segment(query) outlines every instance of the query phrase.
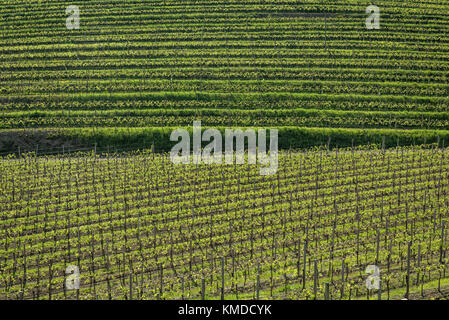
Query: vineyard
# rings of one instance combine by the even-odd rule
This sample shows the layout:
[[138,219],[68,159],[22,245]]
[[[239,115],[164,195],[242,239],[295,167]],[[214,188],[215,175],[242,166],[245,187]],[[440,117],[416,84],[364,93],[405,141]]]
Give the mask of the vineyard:
[[[0,297],[10,299],[276,299],[366,299],[368,295],[378,295],[377,290],[367,290],[365,268],[369,265],[379,266],[383,300],[413,293],[420,298],[429,284],[441,291],[446,282],[448,242],[447,233],[449,198],[448,149],[434,147],[416,147],[385,150],[369,147],[329,151],[325,149],[302,152],[280,152],[277,175],[261,176],[256,165],[173,165],[168,155],[146,151],[124,154],[105,154],[83,153],[76,156],[55,156],[37,157],[33,154],[6,157],[0,163],[0,201],[2,208],[0,251],[1,270]],[[65,290],[66,269],[70,264],[80,268],[80,290]]]
[[[371,1],[261,0],[93,0],[76,3],[68,0],[1,0],[0,19],[0,300],[58,300],[291,299],[295,300],[420,299],[447,299],[449,295],[448,253],[449,193],[449,1],[442,0],[409,1],[379,0],[380,28],[369,29],[365,23]],[[261,176],[258,164],[173,164],[170,155],[172,130],[185,129],[191,135],[193,122],[201,122],[202,130],[214,129],[223,135],[226,129],[277,129],[279,152],[278,166],[275,175]],[[68,7],[79,7],[79,28],[68,28]]]
[[[57,130],[60,135],[69,134],[69,128],[140,128],[189,127],[195,119],[202,119],[203,126],[240,127],[258,127],[320,129],[324,136],[333,135],[329,128],[346,128],[350,133],[340,142],[349,147],[353,139],[369,136],[372,129],[388,129],[397,130],[393,135],[402,135],[418,130],[449,136],[449,88],[447,76],[449,71],[448,12],[449,6],[446,1],[376,1],[381,10],[381,30],[366,30],[365,24],[367,1],[328,1],[324,4],[314,0],[254,1],[221,1],[217,2],[180,0],[162,1],[120,1],[102,0],[84,1],[80,8],[80,29],[67,30],[65,8],[72,3],[68,1],[16,1],[4,0],[0,12],[0,107],[1,113],[0,130],[22,129]],[[0,151],[16,151],[14,146],[2,145]],[[291,141],[287,147],[304,147],[299,142]],[[385,131],[385,136],[392,136],[391,131]],[[402,144],[411,144],[406,138]],[[309,143],[316,141],[310,136]]]

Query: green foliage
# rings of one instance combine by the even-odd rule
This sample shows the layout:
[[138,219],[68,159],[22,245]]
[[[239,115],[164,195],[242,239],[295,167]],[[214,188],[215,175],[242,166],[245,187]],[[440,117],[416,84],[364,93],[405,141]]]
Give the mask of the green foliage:
[[[384,147],[394,147],[398,145],[403,146],[427,143],[436,143],[439,141],[441,145],[449,143],[449,131],[415,130],[411,131],[405,130],[374,130],[315,128],[300,128],[283,127],[277,128],[279,131],[279,149],[306,149],[321,146],[327,146],[328,142],[330,148],[339,147],[345,147],[372,144],[382,146],[383,137],[385,137]],[[119,149],[133,146],[139,149],[150,148],[153,144],[157,152],[170,151],[176,142],[170,142],[170,134],[175,128],[165,127],[167,128],[107,128],[85,129],[72,129],[60,131],[54,131],[53,138],[61,138],[79,140],[85,144],[91,146],[96,143],[100,147],[105,148],[108,146]],[[218,128],[222,133],[224,138],[225,127]],[[185,127],[189,131],[192,138],[192,127]],[[207,127],[202,128],[203,132]],[[254,128],[256,131],[260,128]]]

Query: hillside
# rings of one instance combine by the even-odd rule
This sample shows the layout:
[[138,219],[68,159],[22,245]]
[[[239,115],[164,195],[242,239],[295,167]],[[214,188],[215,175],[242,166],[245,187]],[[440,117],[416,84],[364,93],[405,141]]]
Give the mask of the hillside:
[[[82,154],[76,157],[59,155],[42,157],[27,156],[0,161],[0,203],[2,207],[0,226],[0,299],[221,299],[365,299],[368,293],[377,297],[377,289],[366,290],[367,266],[378,265],[382,299],[403,297],[408,286],[412,299],[433,296],[441,296],[437,291],[449,284],[447,272],[449,187],[448,149],[426,149],[415,147],[392,150],[360,149],[335,151],[281,152],[277,175],[261,176],[256,165],[203,165],[175,166],[166,154],[139,152],[127,156]],[[65,288],[68,266],[77,266],[81,285],[78,291]]]
[[[407,138],[416,133],[416,142],[423,142],[423,136],[436,142],[437,136],[449,137],[449,85],[447,81],[449,62],[449,4],[445,1],[378,1],[381,19],[379,30],[367,30],[365,25],[367,1],[192,1],[186,0],[164,1],[85,1],[80,4],[80,29],[66,29],[66,7],[74,3],[67,1],[3,1],[0,11],[0,107],[1,111],[0,130],[37,129],[42,130],[63,129],[60,135],[102,141],[128,128],[127,143],[155,142],[148,133],[165,127],[191,127],[193,120],[201,120],[205,127],[264,127],[283,128],[287,133],[279,137],[282,142],[293,134],[304,138],[281,143],[284,148],[325,143],[330,137],[338,139],[340,144],[363,143],[372,138],[377,144],[381,136],[393,137],[409,145],[413,139]],[[89,139],[94,128],[116,128],[95,132],[95,139]],[[123,139],[111,139],[104,143],[123,144]],[[159,142],[161,149],[167,149],[167,144]],[[390,131],[373,134],[378,129]],[[337,133],[330,128],[341,128]]]
[[[162,0],[23,1],[1,0],[0,19],[0,300],[132,300],[227,299],[277,300],[448,299],[449,282],[448,267],[449,183],[449,2],[441,0],[411,1],[370,1]],[[213,157],[210,146],[201,143],[214,138]],[[379,9],[379,21],[368,16]],[[202,133],[191,126],[201,122]],[[182,141],[174,147],[176,133]]]

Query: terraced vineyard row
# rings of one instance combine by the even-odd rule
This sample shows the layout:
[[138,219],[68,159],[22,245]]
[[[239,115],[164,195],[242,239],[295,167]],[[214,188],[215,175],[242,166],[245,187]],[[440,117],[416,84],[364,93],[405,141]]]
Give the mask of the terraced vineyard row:
[[[261,177],[257,165],[174,166],[167,155],[145,151],[129,154],[79,154],[75,156],[56,156],[36,157],[32,154],[4,157],[0,162],[0,204],[2,208],[0,232],[0,297],[11,299],[90,299],[250,298],[317,298],[348,299],[363,298],[367,296],[365,267],[376,264],[380,269],[381,288],[384,299],[408,286],[411,293],[419,295],[420,286],[433,281],[446,282],[447,252],[447,231],[449,200],[448,149],[428,148],[399,148],[392,150],[367,149],[321,150],[305,152],[280,152],[278,175]],[[66,269],[71,264],[80,268],[82,288],[78,291],[65,290]]]

